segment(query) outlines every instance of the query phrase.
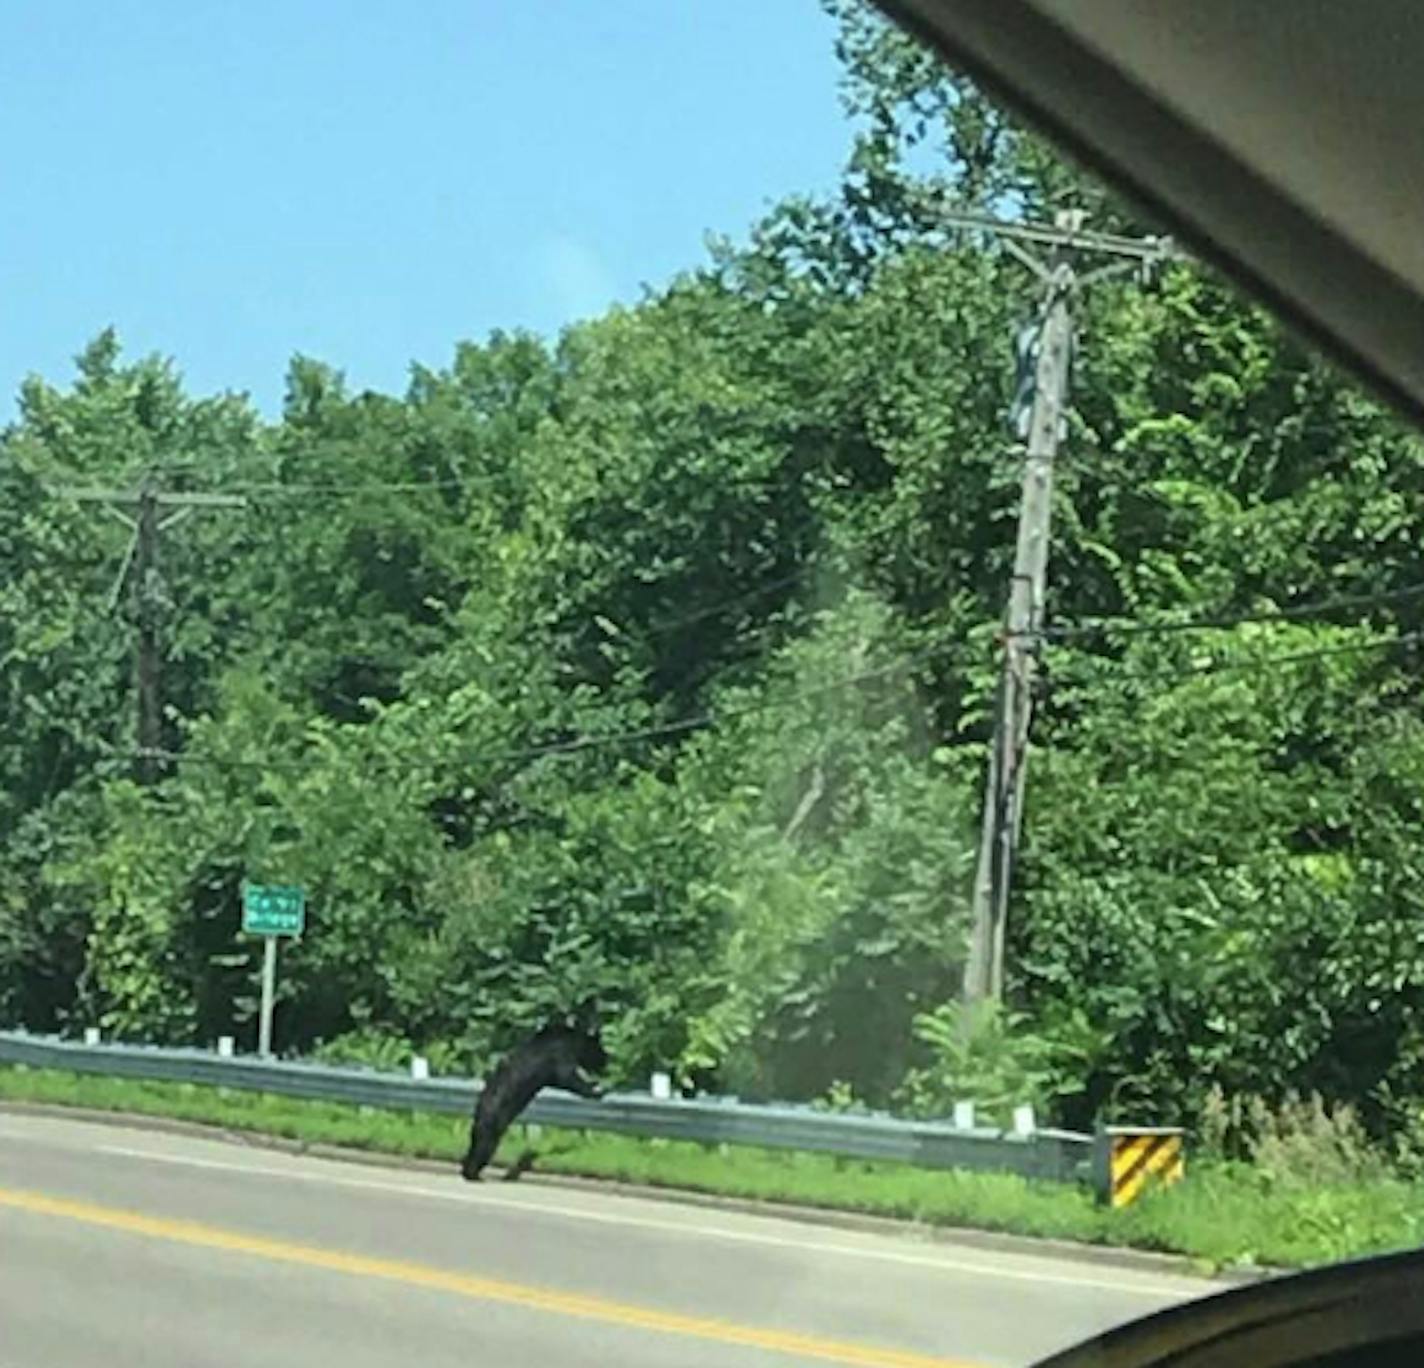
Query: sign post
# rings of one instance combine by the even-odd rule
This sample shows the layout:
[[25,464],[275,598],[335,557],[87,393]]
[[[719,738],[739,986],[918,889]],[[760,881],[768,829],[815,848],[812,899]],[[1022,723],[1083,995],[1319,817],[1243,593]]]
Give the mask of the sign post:
[[264,943],[261,982],[261,1001],[259,1023],[258,1055],[262,1058],[269,1058],[271,1053],[271,1031],[274,1008],[277,947],[277,938],[274,934],[263,937]]
[[301,935],[305,925],[305,891],[299,887],[244,884],[242,930],[246,933],[264,937],[258,1051],[261,1057],[270,1057],[276,974],[277,942],[281,936],[297,937]]

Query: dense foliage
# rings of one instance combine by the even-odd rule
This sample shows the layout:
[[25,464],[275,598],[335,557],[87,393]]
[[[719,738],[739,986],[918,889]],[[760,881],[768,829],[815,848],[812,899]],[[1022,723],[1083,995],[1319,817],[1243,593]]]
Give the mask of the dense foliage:
[[[86,347],[70,387],[28,382],[0,460],[0,1023],[197,1042],[252,1023],[256,954],[236,929],[242,880],[301,882],[311,898],[310,933],[283,952],[279,1047],[378,1058],[418,1047],[450,1067],[475,1067],[549,1010],[597,996],[623,1078],[670,1066],[688,1082],[754,1096],[843,1096],[935,1113],[966,1094],[1003,1106],[1030,1096],[1070,1123],[1101,1113],[1196,1121],[1209,1090],[1350,1099],[1371,1125],[1405,1125],[1424,1092],[1424,891],[1418,849],[1424,733],[1411,639],[1421,628],[1424,452],[1386,415],[1202,269],[1099,283],[1080,300],[1072,425],[1058,486],[1044,691],[1033,737],[1026,861],[1013,902],[1010,1004],[974,1018],[957,1008],[996,634],[1011,562],[1020,455],[1007,424],[1014,332],[1035,310],[1033,283],[1010,256],[934,220],[937,197],[1036,216],[1075,202],[1115,229],[1142,225],[899,37],[851,3],[839,7],[855,142],[838,198],[786,201],[749,235],[641,303],[543,340],[497,334],[413,375],[404,397],[349,392],[337,370],[297,358],[280,420],[265,422],[240,395],[194,399],[165,361],[126,361],[108,332]],[[246,509],[204,509],[163,533],[164,692],[173,759],[151,786],[137,782],[125,527],[62,488],[129,485],[147,471],[167,490],[244,494]]]

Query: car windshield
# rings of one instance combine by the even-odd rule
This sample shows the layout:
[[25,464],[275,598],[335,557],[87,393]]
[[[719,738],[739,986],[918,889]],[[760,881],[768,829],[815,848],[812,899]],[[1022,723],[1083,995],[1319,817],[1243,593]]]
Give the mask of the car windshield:
[[863,0],[683,5],[61,4],[12,0],[0,14],[3,315],[0,331],[0,1362],[571,1364],[1024,1365],[1120,1323],[1271,1273],[1420,1243],[1424,1230],[1420,698],[1424,457],[1415,436],[1264,312]]

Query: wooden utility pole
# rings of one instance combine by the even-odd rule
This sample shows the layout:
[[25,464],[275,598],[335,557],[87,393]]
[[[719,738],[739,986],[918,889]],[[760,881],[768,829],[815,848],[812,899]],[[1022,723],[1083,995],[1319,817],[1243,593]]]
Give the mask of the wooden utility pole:
[[[126,577],[130,583],[133,616],[136,628],[135,677],[137,703],[137,770],[141,782],[151,783],[161,774],[163,750],[163,675],[162,612],[164,598],[159,555],[160,534],[199,508],[245,508],[247,500],[242,496],[159,491],[151,474],[134,490],[66,487],[53,492],[78,501],[99,503],[132,530],[132,537],[110,598],[111,608],[116,606]],[[161,510],[173,509],[165,518]]]
[[964,992],[971,1002],[1000,996],[1002,988],[1004,924],[1012,867],[1021,825],[1025,758],[1032,707],[1038,634],[1043,622],[1047,574],[1053,467],[1066,400],[1072,328],[1069,304],[1071,270],[1058,263],[1050,276],[1047,300],[1038,335],[1033,397],[1023,474],[1015,562],[1009,594],[993,734],[988,759],[979,855],[974,890],[974,922]]
[[[979,853],[973,890],[973,924],[963,987],[964,998],[970,1005],[1002,996],[1008,903],[1022,828],[1026,766],[1037,661],[1045,618],[1054,459],[1065,432],[1072,343],[1071,301],[1075,291],[1090,281],[1131,268],[1142,270],[1175,254],[1165,241],[1085,232],[1079,212],[1060,213],[1053,226],[1006,222],[969,215],[945,215],[951,225],[988,231],[1041,280],[1045,296],[1030,351],[1032,378],[1014,571],[1008,598],[993,734],[988,756]],[[1075,260],[1085,252],[1115,259],[1079,276]],[[1053,249],[1046,263],[1030,250],[1030,245]]]
[[162,609],[162,590],[159,560],[159,533],[158,496],[151,479],[145,479],[137,494],[135,509],[132,588],[137,637],[135,676],[138,711],[137,741],[141,774],[144,782],[152,782],[158,771],[156,757],[164,749],[162,732],[163,704],[160,617]]

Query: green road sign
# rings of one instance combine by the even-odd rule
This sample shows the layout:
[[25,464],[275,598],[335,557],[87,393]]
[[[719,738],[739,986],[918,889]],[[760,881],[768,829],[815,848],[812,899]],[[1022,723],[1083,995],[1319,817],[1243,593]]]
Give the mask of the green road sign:
[[305,892],[301,887],[289,886],[245,885],[243,891],[243,906],[242,929],[246,933],[270,936],[298,936],[303,932],[305,919]]

